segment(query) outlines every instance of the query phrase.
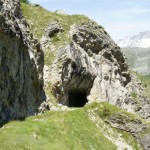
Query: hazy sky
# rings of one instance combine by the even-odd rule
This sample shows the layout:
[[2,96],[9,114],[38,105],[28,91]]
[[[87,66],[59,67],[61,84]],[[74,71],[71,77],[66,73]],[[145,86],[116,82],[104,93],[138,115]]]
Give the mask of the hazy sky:
[[150,0],[30,0],[31,3],[37,3],[39,4],[50,11],[63,10],[68,14],[83,14],[87,16],[88,16],[96,21],[101,25],[104,26],[107,31],[115,41],[126,36],[137,34],[137,33],[145,31],[150,30]]

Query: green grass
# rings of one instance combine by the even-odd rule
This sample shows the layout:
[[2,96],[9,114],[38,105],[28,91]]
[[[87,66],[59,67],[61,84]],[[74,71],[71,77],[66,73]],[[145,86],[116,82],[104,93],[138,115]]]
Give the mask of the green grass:
[[[138,116],[134,114],[129,113],[115,106],[110,104],[107,102],[101,102],[103,103],[98,104],[100,103],[94,103],[88,106],[87,105],[87,109],[93,109],[95,114],[96,115],[105,122],[108,123],[109,118],[112,116],[112,117],[116,116],[116,118],[120,118],[120,120],[126,120],[127,124],[128,122],[129,124],[137,119],[141,120],[143,122],[142,118],[141,118]],[[137,141],[132,135],[130,132],[128,132],[121,130],[117,128],[112,128],[110,124],[109,127],[113,129],[114,133],[119,133],[121,134],[123,139],[136,150],[142,149],[141,148],[140,146],[139,148],[139,145]],[[149,133],[149,128],[146,130],[148,130],[147,133]],[[105,131],[103,132],[108,132],[106,131]],[[148,126],[150,126],[149,124]],[[142,136],[142,133],[141,134]]]
[[[106,121],[110,116],[119,114],[123,114],[130,121],[135,120],[137,117],[120,109],[115,106],[111,105],[106,102],[101,103],[95,103],[88,105],[83,108],[74,109],[69,111],[48,111],[44,114],[27,118],[25,121],[14,121],[7,124],[3,126],[0,130],[0,150],[49,150],[47,149],[56,150],[91,150],[92,148],[96,150],[115,150],[118,148],[114,144],[107,139],[103,134],[108,131],[101,131],[96,125],[89,117],[89,110],[95,110],[95,113],[104,121],[104,125],[108,125]],[[122,134],[122,138],[130,145],[136,150],[140,150],[136,140],[130,133],[120,130],[113,128],[109,125],[109,127],[113,129],[116,133]]]
[[46,10],[41,7],[37,7],[30,5],[22,3],[22,11],[24,16],[27,20],[30,25],[30,28],[31,30],[38,39],[40,39],[45,31],[43,30],[47,28],[49,23],[55,21],[57,22],[63,27],[64,31],[65,32],[60,33],[59,37],[55,36],[53,41],[57,43],[59,43],[59,41],[67,41],[67,43],[69,38],[68,35],[68,31],[70,30],[70,26],[74,24],[79,24],[84,23],[89,21],[89,20],[86,16],[82,15],[64,15],[58,14],[54,12],[50,12]]
[[137,94],[134,92],[132,92],[131,95],[133,99],[136,99],[137,98]]
[[140,150],[143,148],[139,147],[139,145],[136,139],[129,133],[125,131],[121,131],[118,129],[113,129],[115,130],[122,135],[122,138],[125,139],[126,142],[134,148],[134,150]]
[[[114,115],[119,116],[120,116],[120,114],[129,121],[136,120],[134,119],[138,118],[138,116],[125,111],[126,110],[123,110],[114,105],[111,104],[107,102],[103,102],[99,103],[93,103],[90,105],[85,107],[88,109],[93,109],[94,109],[95,112],[98,116],[104,120],[108,120],[111,116],[116,116]],[[96,109],[93,108],[98,108]]]
[[26,119],[27,120],[21,122],[17,121],[11,122],[7,124],[2,128],[0,130],[0,149],[3,150],[49,150],[47,149],[56,150],[88,150],[93,149],[91,148],[98,150],[115,150],[117,149],[115,145],[113,144],[100,133],[96,126],[89,118],[87,112],[83,109],[77,109],[75,110],[63,112],[55,112],[51,111],[44,114],[40,116],[30,117]]

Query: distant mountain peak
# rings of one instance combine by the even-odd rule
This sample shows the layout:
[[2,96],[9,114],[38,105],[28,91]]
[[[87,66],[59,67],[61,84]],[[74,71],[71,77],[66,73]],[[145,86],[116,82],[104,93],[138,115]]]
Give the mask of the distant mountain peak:
[[117,42],[120,47],[135,47],[146,48],[150,47],[150,31],[146,31],[144,32],[140,32],[139,34],[132,36],[128,36],[123,39],[121,39]]

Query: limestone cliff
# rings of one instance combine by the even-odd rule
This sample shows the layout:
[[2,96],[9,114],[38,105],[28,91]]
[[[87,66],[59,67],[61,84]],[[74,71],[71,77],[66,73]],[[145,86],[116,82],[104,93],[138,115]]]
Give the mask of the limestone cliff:
[[39,42],[33,38],[33,34],[30,33],[28,29],[28,24],[22,16],[20,9],[20,4],[19,0],[0,0],[0,124],[9,120],[16,119],[22,119],[26,116],[36,114],[39,104],[44,100],[43,83],[43,53],[41,50]]
[[74,23],[70,28],[68,34],[71,42],[65,46],[61,46],[60,48],[53,50],[56,51],[56,57],[52,65],[47,69],[49,73],[46,77],[52,84],[52,92],[56,97],[59,102],[65,105],[72,107],[79,107],[83,106],[88,102],[99,101],[107,101],[124,109],[130,112],[136,112],[145,118],[149,118],[150,113],[149,108],[149,99],[145,96],[140,83],[134,75],[129,72],[125,57],[124,57],[119,48],[110,37],[108,33],[103,28],[91,20],[89,21],[78,25]]

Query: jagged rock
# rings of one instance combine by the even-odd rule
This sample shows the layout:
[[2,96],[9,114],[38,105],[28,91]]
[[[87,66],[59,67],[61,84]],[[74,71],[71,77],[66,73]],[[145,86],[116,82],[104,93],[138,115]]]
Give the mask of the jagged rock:
[[130,119],[129,116],[120,113],[110,117],[108,121],[111,125],[112,127],[120,129],[125,131],[128,132],[132,133],[132,135],[138,137],[136,138],[140,138],[139,135],[140,132],[148,128],[148,127],[141,122],[142,121],[137,119],[133,120],[135,119]]
[[20,9],[20,4],[19,0],[0,0],[0,73],[1,71],[0,80],[0,124],[13,119],[19,119],[23,118],[28,115],[34,115],[38,110],[40,103],[44,100],[45,96],[43,89],[43,72],[44,58],[43,53],[37,40],[34,39],[32,34],[28,31],[28,24],[22,16]]
[[55,22],[50,22],[48,26],[44,31],[44,34],[41,39],[40,42],[42,46],[42,50],[43,48],[46,52],[47,49],[52,49],[51,46],[52,48],[51,43],[51,38],[57,34],[63,32],[64,31],[62,27],[58,22],[54,21]]
[[50,38],[54,36],[56,34],[60,32],[63,32],[63,29],[61,25],[59,24],[57,23],[59,22],[53,22],[49,23],[49,26],[48,27],[45,31],[46,36]]
[[[54,79],[57,83],[59,80],[59,85],[55,90],[55,94],[58,91],[62,91],[60,101],[64,104],[69,104],[69,100],[71,97],[82,96],[86,99],[85,102],[92,101],[97,99],[110,101],[110,102],[115,104],[120,97],[120,100],[122,95],[123,99],[127,93],[125,86],[130,82],[130,77],[125,60],[117,45],[115,44],[103,28],[100,26],[94,25],[96,24],[92,22],[87,24],[83,24],[82,26],[72,26],[70,32],[73,42],[65,48],[60,49],[55,63],[53,65],[52,74],[50,75],[55,76]],[[59,69],[56,68],[56,63],[57,65]],[[58,77],[56,78],[56,73]]]
[[148,132],[146,131],[149,127],[149,125],[142,121],[143,120],[133,118],[128,115],[124,113],[117,113],[114,115],[109,117],[107,121],[107,123],[108,123],[114,128],[118,128],[116,129],[122,130],[131,134],[132,134],[133,138],[134,136],[138,142],[142,147],[145,150],[149,150],[150,148],[150,135],[148,130]]

